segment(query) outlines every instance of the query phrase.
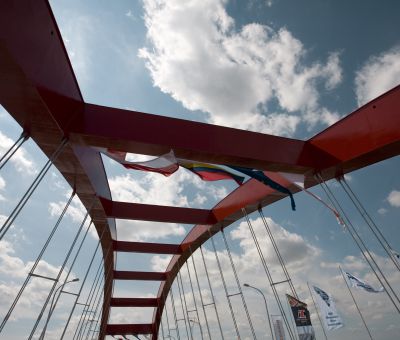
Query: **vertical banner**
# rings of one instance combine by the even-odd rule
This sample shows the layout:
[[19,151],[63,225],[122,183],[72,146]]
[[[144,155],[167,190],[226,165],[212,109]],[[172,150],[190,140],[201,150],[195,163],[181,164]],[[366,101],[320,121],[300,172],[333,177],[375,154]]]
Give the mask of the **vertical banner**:
[[321,313],[321,316],[324,321],[327,330],[335,330],[343,327],[343,323],[340,317],[337,312],[332,296],[316,286],[312,286],[317,296],[316,302]]
[[275,338],[275,340],[286,340],[285,334],[282,317],[281,315],[271,315],[274,332]]
[[289,304],[290,305],[295,322],[298,335],[300,340],[315,340],[315,335],[314,330],[312,326],[309,312],[307,308],[307,304],[287,294],[286,294]]

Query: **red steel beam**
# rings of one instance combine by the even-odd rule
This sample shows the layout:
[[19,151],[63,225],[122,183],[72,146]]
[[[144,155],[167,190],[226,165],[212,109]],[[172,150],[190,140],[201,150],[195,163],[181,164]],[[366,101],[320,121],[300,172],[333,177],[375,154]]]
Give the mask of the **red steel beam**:
[[120,219],[141,220],[150,221],[178,223],[191,224],[215,224],[217,221],[211,210],[204,209],[186,208],[143,204],[123,202],[112,201],[104,198],[100,198],[104,209],[108,217]]
[[153,272],[131,271],[114,271],[114,280],[132,280],[153,281],[165,281],[167,277],[167,273],[163,272]]
[[400,85],[368,103],[351,114],[310,139],[307,143],[316,147],[333,156],[334,159],[340,160],[340,164],[333,164],[321,170],[323,176],[332,176],[332,173],[347,173],[397,155],[399,154],[400,146]]
[[117,241],[113,240],[113,251],[124,252],[146,253],[157,254],[178,254],[182,253],[181,245],[177,244],[148,243],[144,242]]
[[158,299],[156,298],[111,298],[110,305],[112,307],[157,307],[158,305]]
[[106,327],[106,334],[109,335],[129,335],[136,334],[152,334],[153,332],[153,324],[108,324]]
[[219,164],[233,164],[274,171],[291,171],[303,173],[311,169],[324,167],[324,165],[334,161],[330,155],[311,145],[307,145],[304,141],[202,123],[126,110],[100,106],[86,103],[83,114],[76,116],[69,127],[71,138],[75,143],[111,148],[136,153],[141,153],[151,155],[160,155],[173,149],[177,157]]

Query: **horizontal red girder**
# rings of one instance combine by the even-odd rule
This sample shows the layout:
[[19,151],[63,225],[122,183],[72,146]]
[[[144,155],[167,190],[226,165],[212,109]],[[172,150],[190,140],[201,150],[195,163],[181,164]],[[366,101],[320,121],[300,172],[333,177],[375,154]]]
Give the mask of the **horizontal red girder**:
[[149,253],[154,254],[178,254],[182,253],[181,245],[174,244],[152,243],[141,242],[119,241],[113,241],[113,251],[124,252]]
[[158,305],[158,299],[154,298],[117,298],[113,297],[115,298],[111,298],[110,306],[113,307],[157,307]]
[[[153,205],[133,203],[112,201],[104,198],[101,198],[102,205],[108,217],[120,219],[140,220],[162,222],[192,224],[215,224],[217,221],[211,211],[203,209]],[[157,228],[154,226],[154,232],[157,232]]]
[[114,280],[132,280],[153,281],[162,281],[166,280],[167,274],[168,273],[162,272],[152,272],[132,271],[114,271]]
[[[220,164],[234,164],[262,169],[278,170],[282,171],[295,168],[297,172],[303,172],[308,169],[319,167],[319,164],[328,161],[331,157],[312,146],[306,146],[304,141],[208,124],[150,114],[95,105],[86,103],[83,113],[77,117],[69,127],[72,140],[89,145],[107,147],[137,153],[153,155],[158,155],[168,152],[173,149],[176,157]],[[264,147],[273,144],[273,148]]]
[[142,334],[151,334],[153,331],[153,324],[108,324],[106,327],[106,335],[121,335]]

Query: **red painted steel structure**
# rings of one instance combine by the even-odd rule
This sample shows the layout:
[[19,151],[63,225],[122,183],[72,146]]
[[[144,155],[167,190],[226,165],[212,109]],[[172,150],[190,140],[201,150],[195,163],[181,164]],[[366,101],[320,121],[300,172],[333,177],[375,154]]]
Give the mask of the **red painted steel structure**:
[[[48,156],[53,152],[63,137],[67,137],[70,143],[54,164],[73,187],[87,209],[95,198],[95,204],[90,214],[99,234],[106,230],[102,241],[103,255],[110,246],[115,251],[174,254],[166,273],[113,271],[114,275],[106,282],[101,327],[99,338],[103,339],[105,335],[138,334],[152,334],[153,339],[157,338],[159,323],[167,294],[180,267],[193,251],[213,234],[240,218],[243,206],[250,212],[286,197],[252,179],[230,194],[210,210],[155,206],[123,202],[113,202],[101,157],[91,146],[104,147],[135,153],[159,155],[173,149],[177,157],[218,164],[242,165],[268,171],[268,175],[294,192],[298,190],[275,172],[282,171],[305,175],[307,188],[316,184],[313,175],[318,172],[327,180],[399,154],[400,148],[400,86],[394,89],[354,112],[309,140],[305,141],[291,139],[137,112],[106,107],[85,103],[82,96],[50,6],[46,0],[28,0],[23,2],[9,0],[0,2],[0,102]],[[116,241],[115,218],[135,219],[196,224],[180,245]],[[135,299],[113,298],[109,288],[116,279],[129,280],[149,280],[162,281],[156,299]],[[134,306],[155,306],[152,324],[107,325],[110,306]],[[109,251],[109,256],[104,258],[105,272],[114,264],[114,254]]]

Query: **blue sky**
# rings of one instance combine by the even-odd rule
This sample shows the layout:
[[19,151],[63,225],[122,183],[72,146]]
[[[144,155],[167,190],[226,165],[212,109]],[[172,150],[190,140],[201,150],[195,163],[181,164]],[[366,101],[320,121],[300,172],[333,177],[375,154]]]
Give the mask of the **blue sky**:
[[[400,47],[398,14],[400,5],[395,1],[354,1],[350,2],[320,1],[297,2],[280,0],[262,1],[205,0],[201,1],[100,1],[52,0],[51,4],[84,97],[87,102],[210,123],[295,138],[307,139],[365,103],[400,83]],[[366,334],[337,270],[339,265],[378,287],[377,282],[347,233],[343,231],[329,211],[306,194],[296,194],[297,212],[291,212],[287,199],[265,209],[300,297],[311,304],[306,282],[311,282],[332,293],[345,324],[345,328],[328,334],[329,339],[366,339]],[[5,240],[0,243],[0,316],[4,314],[42,244],[42,234],[47,236],[71,190],[56,170],[52,169],[19,217]],[[111,160],[103,158],[114,200],[209,208],[237,186],[228,182],[204,182],[182,169],[167,179],[160,175],[127,171]],[[393,247],[399,251],[400,184],[398,176],[400,158],[396,157],[349,174],[348,181]],[[46,160],[33,141],[28,141],[14,159],[0,172],[0,213],[3,220],[9,214]],[[241,280],[257,286],[266,293],[273,314],[278,311],[243,221],[239,221],[226,230]],[[384,294],[373,295],[354,291],[375,338],[392,340],[399,331],[398,316]],[[117,221],[118,239],[179,243],[191,226],[187,225]],[[68,245],[67,239],[72,240],[84,214],[78,201],[74,202],[41,264],[42,273],[54,274]],[[32,315],[39,310],[47,286],[36,281],[30,287],[19,310],[19,317],[11,321],[3,333],[9,339],[24,339],[33,324]],[[379,247],[337,184],[330,183],[395,288],[400,294],[400,275]],[[116,268],[123,270],[165,270],[169,258],[135,254],[120,254]],[[158,288],[156,283],[116,282],[115,296],[133,297],[154,296]],[[18,137],[22,130],[2,108],[0,114],[0,154]],[[260,338],[267,338],[263,306],[252,291],[244,291]],[[135,322],[151,322],[151,310],[144,312],[131,308],[112,310],[112,323]],[[251,216],[277,281],[282,277],[270,246],[263,235],[259,215]],[[57,338],[71,300],[64,298],[49,329],[49,338]],[[205,250],[221,308],[227,309],[209,243]],[[85,252],[72,272],[80,279],[96,244],[96,235],[90,234]],[[215,239],[225,268],[230,268],[221,238],[219,234]],[[251,335],[239,305],[234,300],[245,337]],[[321,337],[320,325],[311,306],[317,336]],[[231,292],[236,290],[231,273],[227,278]],[[205,295],[210,298],[203,276],[200,282]],[[227,336],[233,328],[225,314]],[[312,190],[325,199],[321,188]],[[200,257],[195,253],[196,264],[201,268]],[[282,295],[288,287],[280,287]]]

